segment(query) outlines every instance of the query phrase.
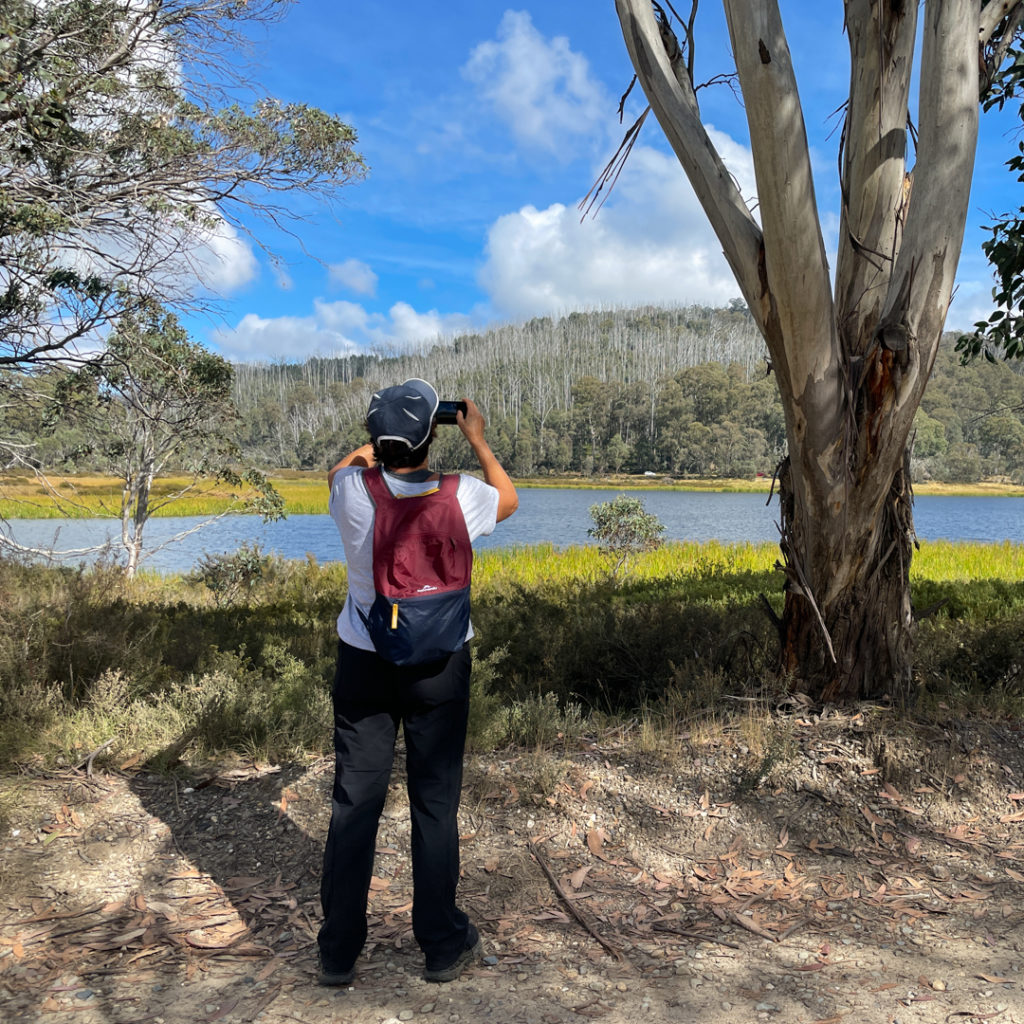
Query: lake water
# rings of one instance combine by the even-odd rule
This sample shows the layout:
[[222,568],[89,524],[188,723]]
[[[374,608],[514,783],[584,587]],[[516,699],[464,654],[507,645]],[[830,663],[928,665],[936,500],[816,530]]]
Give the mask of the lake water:
[[[143,561],[143,568],[167,572],[188,572],[202,555],[230,552],[247,541],[288,559],[303,559],[309,553],[320,563],[344,558],[334,521],[325,515],[296,515],[277,523],[266,524],[251,516],[228,517],[160,550],[156,550],[165,540],[203,520],[185,517],[152,519],[145,528],[145,548],[152,553]],[[777,541],[778,500],[766,505],[767,495],[637,491],[647,509],[666,525],[665,539],[734,542]],[[623,490],[521,489],[519,511],[475,544],[476,548],[505,547],[550,542],[559,547],[593,542],[587,535],[590,505],[615,498]],[[915,524],[919,538],[1024,543],[1024,498],[921,496],[915,499]],[[77,549],[97,544],[117,533],[117,524],[107,520],[11,520],[7,526],[15,541],[26,546]]]

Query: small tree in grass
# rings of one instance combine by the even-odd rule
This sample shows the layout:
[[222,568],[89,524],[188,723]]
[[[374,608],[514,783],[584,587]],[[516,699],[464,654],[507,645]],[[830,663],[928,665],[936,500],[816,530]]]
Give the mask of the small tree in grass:
[[647,512],[641,499],[624,495],[620,495],[611,501],[598,503],[590,507],[590,514],[595,526],[588,529],[588,534],[599,542],[600,550],[612,558],[611,577],[615,579],[632,554],[654,550],[661,546],[665,527],[654,514]]

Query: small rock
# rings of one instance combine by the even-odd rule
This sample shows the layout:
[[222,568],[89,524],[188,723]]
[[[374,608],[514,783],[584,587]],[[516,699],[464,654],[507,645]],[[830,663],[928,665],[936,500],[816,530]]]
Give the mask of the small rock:
[[435,1005],[434,1003],[425,1003],[420,1009],[420,1013],[430,1013],[434,1011]]
[[399,1021],[405,1021],[412,1020],[416,1014],[411,1010],[404,1010],[399,1013],[398,1017]]

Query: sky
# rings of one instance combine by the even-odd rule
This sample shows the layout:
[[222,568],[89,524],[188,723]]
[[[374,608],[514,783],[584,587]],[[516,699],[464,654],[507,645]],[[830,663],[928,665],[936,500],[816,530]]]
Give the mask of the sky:
[[[187,323],[197,338],[233,361],[300,361],[310,356],[406,348],[469,331],[577,310],[640,305],[725,305],[740,294],[715,238],[653,115],[649,118],[614,189],[596,216],[583,217],[578,207],[644,104],[638,86],[627,101],[624,125],[616,108],[633,75],[612,0],[564,0],[504,5],[465,0],[430,5],[417,0],[382,3],[298,0],[282,22],[255,36],[254,76],[269,95],[336,113],[355,128],[370,174],[343,190],[329,209],[298,196],[289,205],[303,218],[292,237],[255,227],[258,237],[278,255],[276,262],[242,233],[224,231],[204,260],[205,280],[221,297],[219,318],[194,318]],[[835,253],[839,197],[836,170],[841,106],[848,89],[848,52],[839,0],[782,0],[781,6],[803,103],[827,252]],[[957,291],[946,327],[966,328],[991,310],[992,277],[980,247],[992,216],[1021,206],[1021,188],[1003,164],[1018,150],[1015,113],[984,117]],[[742,103],[727,84],[699,91],[703,121],[747,198],[756,196]],[[729,43],[720,4],[705,0],[697,25],[697,81],[730,69]]]

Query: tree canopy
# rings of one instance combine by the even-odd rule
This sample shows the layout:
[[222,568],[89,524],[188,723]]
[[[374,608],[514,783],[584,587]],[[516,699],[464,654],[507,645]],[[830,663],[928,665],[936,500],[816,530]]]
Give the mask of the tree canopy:
[[290,216],[278,197],[293,189],[327,198],[365,173],[353,129],[337,117],[314,108],[259,96],[239,57],[252,26],[277,20],[289,4],[283,0],[6,0],[0,11],[0,367],[23,367],[61,355],[96,349],[109,326],[122,314],[152,300],[178,307],[204,301],[197,274],[213,243],[262,221],[286,227]]

